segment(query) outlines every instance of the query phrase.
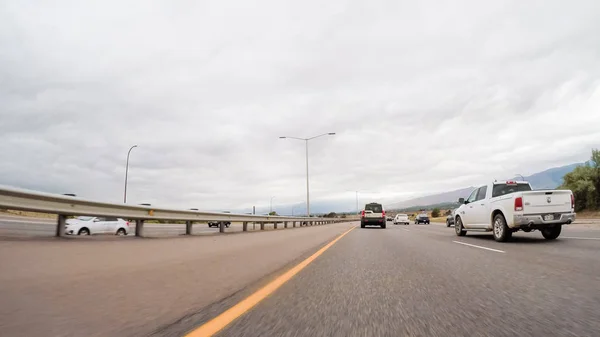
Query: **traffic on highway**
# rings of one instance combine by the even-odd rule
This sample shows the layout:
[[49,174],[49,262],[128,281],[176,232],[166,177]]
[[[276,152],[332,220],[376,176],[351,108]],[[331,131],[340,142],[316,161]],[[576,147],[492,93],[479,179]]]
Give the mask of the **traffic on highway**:
[[600,0],[488,1],[472,0],[278,1],[92,1],[55,0],[51,1],[2,1],[0,14],[0,337],[238,337],[600,337]]
[[[580,225],[576,222],[564,228],[559,239],[549,241],[528,232],[514,232],[509,242],[496,242],[492,233],[474,232],[460,237],[443,223],[433,223],[428,226],[391,226],[382,231],[380,225],[360,228],[360,222],[346,222],[331,225],[233,235],[203,235],[192,237],[159,236],[157,240],[113,240],[101,236],[94,240],[62,241],[3,237],[0,241],[0,294],[2,299],[0,322],[3,332],[10,336],[34,336],[47,333],[74,336],[91,333],[104,336],[148,335],[153,336],[207,336],[280,335],[327,336],[370,335],[450,336],[465,335],[510,336],[527,334],[549,336],[576,335],[593,337],[600,327],[594,310],[600,303],[596,285],[600,270],[595,262],[600,252],[600,225]],[[497,324],[499,313],[509,324]]]

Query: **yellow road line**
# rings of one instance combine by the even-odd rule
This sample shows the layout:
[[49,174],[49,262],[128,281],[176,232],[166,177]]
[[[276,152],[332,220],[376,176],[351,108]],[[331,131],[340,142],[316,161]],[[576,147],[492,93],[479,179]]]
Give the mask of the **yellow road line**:
[[255,306],[289,280],[332,246],[345,235],[356,227],[352,227],[347,231],[343,233],[309,257],[291,269],[251,295],[211,320],[199,327],[188,333],[185,337],[200,337],[211,336],[218,332]]

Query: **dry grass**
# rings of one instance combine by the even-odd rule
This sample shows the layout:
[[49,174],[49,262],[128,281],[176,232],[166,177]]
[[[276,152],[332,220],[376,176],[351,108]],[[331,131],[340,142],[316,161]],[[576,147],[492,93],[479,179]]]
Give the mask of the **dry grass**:
[[582,211],[577,213],[577,219],[600,219],[600,211]]
[[27,217],[40,218],[51,219],[55,219],[58,217],[54,214],[45,213],[31,212],[26,211],[10,210],[0,210],[0,213],[11,215]]

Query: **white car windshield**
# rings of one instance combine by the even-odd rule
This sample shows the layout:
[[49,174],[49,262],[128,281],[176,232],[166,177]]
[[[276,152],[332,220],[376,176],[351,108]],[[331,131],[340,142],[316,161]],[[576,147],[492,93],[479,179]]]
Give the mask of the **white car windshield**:
[[93,217],[85,216],[81,216],[76,218],[78,220],[85,221],[89,221],[93,219]]

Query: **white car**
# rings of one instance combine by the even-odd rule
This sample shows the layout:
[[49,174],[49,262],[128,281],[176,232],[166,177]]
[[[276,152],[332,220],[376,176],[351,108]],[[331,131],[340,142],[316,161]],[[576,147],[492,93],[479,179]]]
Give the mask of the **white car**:
[[102,217],[80,216],[76,218],[66,220],[65,234],[70,235],[84,235],[105,234],[109,234],[123,236],[128,234],[129,226],[129,222],[119,218],[111,217]]
[[570,190],[533,190],[528,182],[506,181],[504,182],[494,182],[475,189],[467,199],[459,199],[460,206],[455,213],[455,227],[456,235],[463,236],[469,231],[492,231],[496,241],[508,241],[513,233],[520,230],[527,232],[539,229],[545,239],[554,240],[560,235],[562,226],[567,225],[575,221],[576,215],[574,211],[574,197]]
[[394,219],[393,222],[393,224],[397,225],[398,224],[409,225],[410,221],[408,215],[406,214],[397,214]]

